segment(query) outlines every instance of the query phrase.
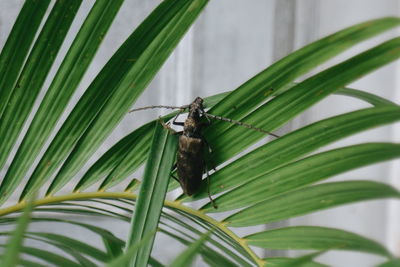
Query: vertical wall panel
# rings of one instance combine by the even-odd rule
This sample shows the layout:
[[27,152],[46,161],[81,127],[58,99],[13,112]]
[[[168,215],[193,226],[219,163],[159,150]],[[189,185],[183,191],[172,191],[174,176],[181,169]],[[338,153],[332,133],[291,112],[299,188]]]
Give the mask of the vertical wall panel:
[[254,0],[250,1],[236,0],[220,0],[216,1],[210,1],[209,5],[198,21],[195,27],[194,46],[193,76],[193,84],[195,95],[209,95],[234,89],[242,83],[266,67],[272,60],[271,48],[274,5],[274,1]]

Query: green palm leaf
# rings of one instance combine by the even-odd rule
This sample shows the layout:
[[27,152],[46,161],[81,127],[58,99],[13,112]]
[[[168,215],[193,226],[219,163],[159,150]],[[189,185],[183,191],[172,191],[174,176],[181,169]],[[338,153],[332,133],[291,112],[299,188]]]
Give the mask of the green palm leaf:
[[192,266],[194,260],[196,256],[197,252],[206,241],[209,235],[209,233],[202,235],[198,240],[193,243],[175,259],[169,266],[174,267],[183,267]]
[[[133,41],[138,42],[137,46],[131,47],[125,44],[127,49],[133,49],[134,54],[131,53],[123,57],[124,64],[129,59],[132,61],[128,69],[122,72],[126,75],[120,78],[114,77],[106,77],[110,80],[117,86],[112,92],[101,107],[93,121],[89,124],[72,152],[53,181],[48,191],[49,194],[53,193],[63,186],[66,182],[72,178],[102,142],[106,138],[122,119],[132,105],[150,82],[184,34],[206,4],[208,0],[186,1],[171,1],[172,9],[177,9],[174,13],[173,17],[169,18],[168,13],[161,16],[159,13],[153,13],[149,18],[166,20],[166,22],[156,20],[151,25],[141,25],[150,32],[143,33],[140,26],[131,37]],[[145,45],[147,49],[135,49],[135,47],[139,48]],[[165,1],[162,5],[166,5],[170,1]],[[150,39],[153,34],[158,34],[151,39]],[[98,106],[98,102],[91,102]],[[159,11],[165,13],[164,9]],[[103,89],[104,84],[100,85]],[[90,88],[85,92],[89,92]],[[85,110],[88,108],[83,106]]]
[[[158,224],[159,218],[167,190],[168,180],[172,165],[175,159],[177,144],[177,139],[173,136],[159,124],[156,126],[152,143],[152,147],[146,167],[145,172],[133,218],[131,228],[128,244],[132,245],[141,241],[144,236],[152,232],[155,232]],[[147,265],[153,243],[152,240],[148,244],[133,254],[130,262],[131,266],[143,266]]]
[[[265,144],[226,164],[229,160],[266,135],[223,121],[213,121],[203,134],[213,149],[211,161],[216,165],[225,164],[211,175],[210,191],[219,207],[216,211],[207,200],[207,181],[203,183],[199,193],[191,197],[181,196],[174,201],[166,194],[180,185],[169,178],[177,147],[176,136],[170,136],[157,120],[149,122],[121,139],[95,162],[81,178],[77,174],[127,112],[153,78],[186,32],[207,4],[208,0],[165,0],[145,19],[111,58],[86,90],[57,133],[53,132],[56,124],[87,69],[123,1],[96,1],[58,69],[26,133],[21,132],[38,94],[45,91],[44,80],[49,78],[50,68],[82,1],[57,0],[41,31],[38,30],[50,1],[33,1],[27,0],[0,55],[0,141],[0,167],[10,158],[12,148],[17,151],[0,186],[0,202],[3,203],[22,189],[24,178],[32,168],[33,172],[19,199],[24,200],[49,182],[46,197],[35,200],[31,225],[44,224],[54,226],[55,231],[24,231],[28,224],[27,213],[20,214],[27,204],[23,201],[0,210],[0,225],[8,229],[1,231],[3,237],[12,236],[8,245],[2,240],[0,246],[6,248],[2,255],[3,263],[15,265],[17,259],[22,266],[118,266],[129,262],[131,266],[189,266],[196,255],[210,266],[327,266],[314,261],[315,257],[329,250],[346,250],[377,254],[387,258],[387,266],[397,264],[385,247],[370,238],[337,229],[306,226],[287,227],[241,235],[234,227],[262,225],[341,205],[382,198],[399,198],[399,192],[389,185],[368,181],[351,181],[315,184],[349,170],[400,157],[400,144],[384,143],[367,143],[338,148],[309,155],[324,146],[357,133],[399,121],[400,108],[397,104],[372,94],[344,86],[398,58],[400,54],[400,38],[393,38],[299,82],[294,82],[329,59],[369,38],[399,25],[399,18],[376,19],[347,28],[308,45],[271,65],[235,90],[205,99],[208,112],[244,122],[269,131],[276,130],[308,108],[332,94],[339,94],[359,99],[375,106],[339,115],[313,123]],[[187,247],[171,263],[154,257],[152,247],[156,234]],[[310,249],[316,251],[297,258],[262,258],[251,246],[267,249]],[[145,162],[146,168],[143,179],[132,179],[124,192],[108,191],[114,186],[123,182]],[[66,225],[93,236],[102,241],[101,245],[92,245],[80,235],[63,234],[59,229]],[[131,229],[122,239],[110,225],[99,226],[99,220],[114,221]],[[53,196],[66,184],[79,177],[73,193]],[[51,250],[23,243],[24,240],[50,246]],[[100,187],[98,191],[81,192],[94,184]],[[18,148],[14,145],[21,134],[26,134]],[[177,112],[162,117],[166,122]],[[14,235],[8,230],[19,226]],[[90,217],[91,223],[81,221]]]
[[[212,180],[210,191],[213,193],[218,193],[240,185],[245,182],[250,183],[254,180],[259,181],[263,179],[268,180],[268,175],[274,175],[271,171],[283,165],[334,141],[339,140],[345,137],[363,130],[395,121],[400,119],[400,111],[398,107],[384,107],[380,108],[372,108],[360,110],[322,120],[292,132],[278,139],[272,141],[260,147],[223,168],[212,175],[210,179]],[[204,191],[193,199],[204,198],[206,195]],[[286,167],[285,166],[279,169],[282,171],[289,170],[290,166]],[[371,157],[371,160],[378,160],[377,158]],[[240,193],[247,193],[238,189]],[[246,192],[248,193],[252,192],[252,189]],[[297,173],[299,176],[303,173]],[[203,188],[207,185],[204,183]],[[275,171],[278,175],[279,171]],[[304,165],[304,168],[309,168]],[[245,194],[240,197],[245,197]]]
[[400,265],[400,260],[398,259],[394,259],[392,260],[379,265],[378,267],[395,267]]
[[[259,127],[268,131],[272,131],[282,125],[307,108],[316,103],[343,86],[359,78],[373,70],[398,58],[400,55],[398,48],[400,41],[398,38],[386,42],[315,75],[290,89],[259,108],[242,120],[247,123]],[[265,136],[263,134],[255,131],[250,131],[242,127],[232,127],[225,132],[218,132],[219,128],[214,128],[206,132],[205,136],[210,142],[214,152],[219,151],[213,157],[214,162],[218,164],[228,159],[251,144]],[[249,111],[253,109],[249,105]]]
[[[396,144],[376,143],[370,143],[345,147],[320,153],[289,164],[275,170],[264,175],[260,174],[253,179],[229,192],[217,198],[215,201],[219,207],[218,212],[222,211],[236,209],[251,204],[257,203],[308,184],[313,183],[344,172],[370,164],[400,157],[400,145]],[[210,212],[215,211],[210,203],[201,208],[205,211]]]
[[385,198],[399,198],[400,194],[397,190],[390,186],[385,184],[369,181],[348,181],[344,182],[328,183],[308,187],[304,189],[288,192],[271,199],[261,202],[238,212],[223,220],[224,222],[232,227],[236,227],[254,225],[282,220],[296,216],[302,215],[307,213],[340,205],[365,200]]
[[10,267],[17,266],[20,260],[19,254],[23,247],[24,238],[24,234],[28,226],[33,206],[32,200],[26,207],[23,213],[18,220],[16,228],[14,232],[11,236],[7,243],[8,243],[3,255],[0,261],[1,265]]
[[[269,258],[265,260],[269,263],[265,265],[268,266],[285,266],[285,264],[289,264],[298,263],[297,261],[296,263],[296,259],[290,258]],[[303,262],[301,266],[304,267],[329,267],[328,265],[322,264],[316,262],[312,262],[308,261],[309,262]]]
[[313,263],[313,259],[323,253],[321,252],[315,252],[317,253],[313,253],[302,256],[297,258],[287,259],[271,259],[272,265],[272,266],[277,265],[275,266],[288,267],[324,267],[328,265],[324,265],[314,262]]
[[264,231],[246,236],[245,238],[250,245],[261,247],[268,249],[314,249],[318,250],[339,249],[362,251],[379,254],[386,256],[391,254],[380,244],[374,241],[355,234],[338,229],[308,226],[296,226]]
[[[71,1],[57,1],[43,27],[18,78],[15,88],[9,98],[7,103],[8,107],[4,111],[1,117],[0,126],[0,140],[7,140],[7,142],[0,142],[1,155],[0,153],[0,166],[2,168],[15,142],[31,110],[35,100],[41,89],[60,48],[75,15],[81,3],[81,0],[73,0]],[[25,93],[29,90],[29,94]]]
[[28,54],[34,39],[37,30],[41,22],[50,3],[50,0],[46,0],[38,2],[31,0],[27,0],[21,10],[8,38],[6,43],[3,48],[0,57],[0,119],[7,106],[7,103],[15,87],[19,75],[23,67],[24,62]]
[[0,193],[5,201],[8,195],[7,192],[12,192],[22,179],[28,170],[50,134],[77,87],[101,43],[104,34],[111,24],[122,2],[122,0],[116,1],[99,1],[95,4],[75,39],[63,61],[38,110],[22,143],[17,152],[9,169],[0,186]]

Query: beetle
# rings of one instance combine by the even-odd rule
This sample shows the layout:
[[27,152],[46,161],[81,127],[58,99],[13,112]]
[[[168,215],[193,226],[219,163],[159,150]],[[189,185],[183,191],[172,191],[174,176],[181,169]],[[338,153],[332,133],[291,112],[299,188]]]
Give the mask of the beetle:
[[[202,135],[202,128],[210,124],[210,118],[226,121],[277,137],[279,136],[248,124],[238,121],[211,114],[205,112],[203,104],[204,100],[200,97],[196,97],[194,101],[191,104],[183,106],[163,106],[161,105],[145,107],[131,110],[130,112],[147,109],[158,108],[180,109],[180,111],[175,117],[171,123],[174,125],[183,127],[183,131],[177,132],[174,130],[167,124],[160,120],[164,127],[175,134],[179,134],[179,141],[176,164],[172,168],[171,176],[180,183],[184,193],[189,196],[196,194],[199,191],[202,180],[203,174],[207,173],[208,191],[208,196],[215,209],[217,207],[211,196],[209,188],[209,176],[208,172],[210,167],[204,158],[204,154],[207,150],[211,153],[211,148],[206,140]],[[184,122],[178,122],[176,121],[179,115],[188,108],[188,116]],[[172,173],[176,168],[178,177],[177,179]],[[206,120],[202,120],[204,116]]]

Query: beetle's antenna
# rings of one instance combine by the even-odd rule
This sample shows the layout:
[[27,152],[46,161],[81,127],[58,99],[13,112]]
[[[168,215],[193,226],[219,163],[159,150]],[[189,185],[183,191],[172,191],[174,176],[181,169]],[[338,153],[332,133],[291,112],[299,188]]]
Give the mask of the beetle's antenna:
[[245,127],[259,132],[268,134],[276,138],[277,138],[281,137],[275,134],[256,127],[252,125],[239,121],[228,118],[223,117],[203,112],[205,113],[203,114],[207,117],[219,120],[228,122]]
[[184,110],[188,108],[189,106],[190,105],[178,106],[171,106],[159,105],[155,105],[153,106],[149,106],[133,109],[129,111],[129,113],[138,111],[142,110],[151,109],[161,108],[170,109],[179,109]]

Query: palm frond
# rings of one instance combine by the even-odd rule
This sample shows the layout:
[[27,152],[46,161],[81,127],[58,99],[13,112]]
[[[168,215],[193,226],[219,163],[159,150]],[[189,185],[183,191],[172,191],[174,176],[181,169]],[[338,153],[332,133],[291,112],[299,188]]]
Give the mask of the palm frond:
[[[174,200],[167,193],[180,185],[169,178],[177,148],[176,139],[165,131],[156,120],[143,125],[120,140],[97,160],[81,178],[77,174],[106,138],[116,127],[156,74],[183,36],[207,4],[208,0],[165,0],[138,26],[98,74],[70,113],[58,132],[54,133],[55,126],[82,78],[123,1],[96,1],[53,78],[49,76],[50,69],[82,1],[57,1],[41,28],[50,1],[27,1],[24,5],[0,56],[0,148],[0,168],[12,156],[11,149],[17,151],[0,185],[0,204],[15,196],[23,186],[20,202],[0,210],[0,224],[5,230],[1,233],[0,246],[6,247],[1,258],[8,264],[15,264],[18,253],[23,254],[19,264],[26,266],[117,266],[121,264],[163,266],[170,264],[152,254],[152,243],[162,237],[188,248],[172,264],[185,266],[198,255],[210,266],[327,266],[313,261],[321,254],[331,250],[359,251],[379,255],[388,260],[382,266],[393,266],[397,262],[381,244],[366,237],[338,229],[304,226],[281,228],[241,235],[234,228],[281,221],[335,206],[382,198],[400,198],[399,192],[389,185],[370,181],[325,182],[329,178],[356,168],[400,157],[399,143],[363,143],[316,153],[315,151],[343,138],[377,127],[397,122],[400,118],[400,110],[397,104],[378,96],[344,86],[400,57],[400,38],[393,38],[299,82],[294,82],[333,57],[358,44],[400,24],[399,18],[383,18],[365,22],[340,31],[306,46],[273,64],[233,91],[205,98],[205,105],[209,113],[241,121],[269,131],[278,129],[310,107],[333,94],[339,94],[359,99],[373,106],[328,118],[303,127],[264,144],[244,155],[236,156],[266,135],[222,121],[213,122],[205,131],[204,136],[213,148],[212,161],[217,167],[210,177],[210,190],[219,208],[215,209],[206,199],[208,182],[203,182],[199,193],[191,197],[182,195]],[[310,254],[296,258],[264,258],[256,253],[253,246],[271,250],[315,250]],[[43,86],[44,80],[53,79],[26,133],[21,132],[39,93],[46,90]],[[46,196],[35,201],[30,227],[27,231],[27,213],[20,214],[27,205],[26,199],[39,190],[46,190]],[[147,167],[143,179],[133,179],[124,192],[109,190],[125,180],[144,163]],[[127,228],[123,237],[108,225],[100,225],[103,219]],[[65,184],[76,182],[73,194],[55,195]],[[78,235],[64,234],[58,230],[66,226],[77,229]],[[25,133],[19,148],[14,148],[17,138]],[[100,245],[90,243],[85,236],[100,240]],[[93,185],[98,186],[98,191],[82,192]],[[33,171],[26,184],[24,178],[32,167]],[[176,111],[161,118],[169,121]],[[10,229],[18,225],[19,229],[13,236]],[[34,227],[46,223],[46,230]]]

